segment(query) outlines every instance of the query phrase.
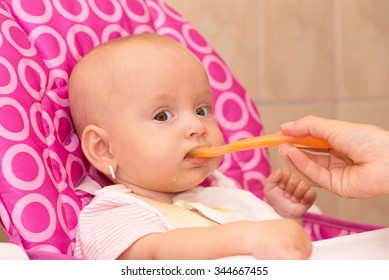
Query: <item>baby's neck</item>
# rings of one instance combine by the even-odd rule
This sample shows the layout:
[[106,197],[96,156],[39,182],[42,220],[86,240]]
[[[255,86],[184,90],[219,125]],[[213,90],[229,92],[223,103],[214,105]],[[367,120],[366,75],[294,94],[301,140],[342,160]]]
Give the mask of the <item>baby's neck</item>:
[[143,188],[135,185],[129,184],[123,182],[123,184],[127,186],[128,188],[132,190],[132,192],[140,196],[158,201],[172,204],[173,202],[173,197],[177,194],[171,193],[169,193],[159,192]]

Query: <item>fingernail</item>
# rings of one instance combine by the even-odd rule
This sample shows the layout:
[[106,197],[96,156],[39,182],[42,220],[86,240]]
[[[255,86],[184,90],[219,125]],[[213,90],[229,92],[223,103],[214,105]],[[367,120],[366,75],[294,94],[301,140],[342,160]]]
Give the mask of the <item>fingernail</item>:
[[293,121],[291,122],[287,122],[283,124],[280,125],[280,128],[283,129],[289,128],[293,126],[295,122]]

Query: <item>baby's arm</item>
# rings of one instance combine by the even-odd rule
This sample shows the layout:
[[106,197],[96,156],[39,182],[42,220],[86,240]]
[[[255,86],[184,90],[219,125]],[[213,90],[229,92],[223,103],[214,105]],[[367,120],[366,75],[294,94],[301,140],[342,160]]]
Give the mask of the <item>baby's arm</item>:
[[164,233],[155,233],[144,236],[137,241],[124,252],[120,255],[119,259],[216,259],[229,256],[244,255],[251,255],[260,259],[306,259],[310,256],[312,249],[312,245],[309,237],[302,227],[293,220],[276,220],[256,222],[247,221],[235,222],[222,225],[208,227],[175,229]]
[[287,168],[283,168],[276,171],[268,177],[265,183],[264,191],[267,202],[273,207],[276,212],[285,218],[289,218],[297,220],[301,219],[303,214],[311,207],[316,198],[316,193],[313,187],[307,184]]

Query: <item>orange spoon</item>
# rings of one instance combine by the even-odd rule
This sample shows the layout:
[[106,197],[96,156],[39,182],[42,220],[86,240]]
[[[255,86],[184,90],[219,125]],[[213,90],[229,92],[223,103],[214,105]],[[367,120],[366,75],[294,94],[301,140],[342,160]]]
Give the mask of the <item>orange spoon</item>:
[[316,149],[327,149],[331,147],[328,142],[322,139],[316,138],[311,136],[299,137],[294,137],[285,135],[279,132],[274,134],[267,135],[244,139],[221,146],[215,147],[203,147],[194,149],[190,151],[188,155],[193,157],[206,158],[222,155],[227,153],[251,149],[257,148],[270,147],[277,146],[283,143],[289,143],[299,148],[303,148],[307,149],[311,148]]

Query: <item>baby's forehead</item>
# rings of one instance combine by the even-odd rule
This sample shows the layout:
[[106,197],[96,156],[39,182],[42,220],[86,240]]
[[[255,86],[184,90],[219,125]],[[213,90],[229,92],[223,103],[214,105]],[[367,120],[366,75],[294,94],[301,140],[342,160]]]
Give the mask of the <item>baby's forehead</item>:
[[148,79],[167,76],[165,72],[172,71],[172,68],[182,67],[187,69],[190,68],[188,72],[192,73],[200,71],[205,72],[202,64],[195,55],[179,43],[169,38],[159,35],[148,35],[130,36],[110,41],[97,47],[84,57],[83,61],[80,62],[82,70],[89,79],[90,86],[94,89],[97,85],[105,88],[114,85],[118,86],[130,83],[135,83],[139,87],[143,82],[138,80],[134,81],[132,76],[142,80]]

